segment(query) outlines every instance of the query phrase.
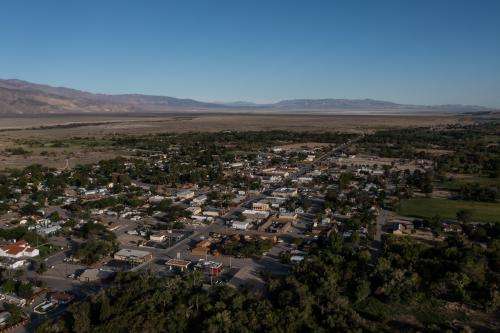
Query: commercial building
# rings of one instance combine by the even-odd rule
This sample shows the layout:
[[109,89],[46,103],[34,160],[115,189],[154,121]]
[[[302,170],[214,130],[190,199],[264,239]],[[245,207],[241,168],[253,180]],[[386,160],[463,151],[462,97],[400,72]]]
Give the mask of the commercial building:
[[189,267],[191,265],[191,261],[184,260],[178,259],[170,259],[164,264],[169,267],[169,270],[171,270],[175,268],[179,269],[182,271],[186,271]]
[[152,259],[152,253],[145,251],[130,249],[122,249],[120,250],[114,254],[114,259],[124,261],[128,261],[136,263],[142,263],[148,261]]

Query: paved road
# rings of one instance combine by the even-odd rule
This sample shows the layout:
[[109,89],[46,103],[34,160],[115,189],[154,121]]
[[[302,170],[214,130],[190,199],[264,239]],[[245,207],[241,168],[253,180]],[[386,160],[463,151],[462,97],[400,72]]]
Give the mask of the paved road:
[[371,244],[370,248],[372,251],[372,258],[373,262],[376,262],[380,254],[380,253],[382,246],[382,241],[383,227],[387,222],[388,215],[388,211],[381,209],[379,212],[379,214],[376,219],[376,226],[374,238]]

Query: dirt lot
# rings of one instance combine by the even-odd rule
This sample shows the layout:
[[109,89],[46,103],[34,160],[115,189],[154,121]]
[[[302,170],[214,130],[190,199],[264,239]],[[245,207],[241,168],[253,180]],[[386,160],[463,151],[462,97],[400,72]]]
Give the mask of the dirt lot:
[[369,132],[377,129],[414,126],[432,126],[471,121],[461,117],[449,115],[425,115],[421,116],[411,115],[406,116],[396,115],[316,115],[294,114],[210,114],[132,115],[68,115],[64,116],[60,115],[29,117],[0,117],[0,169],[11,167],[21,167],[33,163],[37,163],[63,169],[67,159],[70,166],[81,163],[89,163],[125,154],[126,153],[108,148],[41,148],[25,147],[31,154],[15,155],[2,154],[5,149],[21,146],[17,140],[31,140],[43,142],[49,140],[62,140],[77,137],[101,137],[109,135],[140,135],[152,133],[173,132],[218,131],[229,130],[248,131],[269,130],[316,131]]
[[406,116],[396,115],[327,115],[281,114],[277,115],[265,114],[192,114],[183,116],[175,115],[145,115],[141,117],[126,115],[119,116],[85,115],[51,116],[31,118],[0,118],[0,136],[16,137],[21,136],[46,137],[85,136],[93,136],[116,133],[139,134],[155,132],[210,131],[233,130],[262,130],[281,129],[301,131],[311,130],[366,131],[382,128],[394,127],[427,126],[447,124],[461,122],[469,122],[470,120],[456,116],[448,115],[424,115],[420,116],[410,115]]

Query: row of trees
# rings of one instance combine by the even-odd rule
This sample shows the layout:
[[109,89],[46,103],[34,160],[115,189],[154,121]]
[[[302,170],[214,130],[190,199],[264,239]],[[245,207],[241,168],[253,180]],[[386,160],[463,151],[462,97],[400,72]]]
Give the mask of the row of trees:
[[[498,283],[498,262],[500,247],[497,239],[490,241],[486,250],[463,238],[454,237],[439,245],[426,245],[404,237],[388,237],[383,244],[382,251],[377,258],[373,258],[369,250],[343,241],[339,234],[321,240],[302,263],[295,266],[291,275],[283,277],[266,277],[266,290],[263,295],[222,287],[202,288],[202,279],[196,272],[173,278],[160,278],[147,274],[142,275],[132,274],[119,275],[113,286],[82,302],[72,305],[67,313],[54,323],[46,322],[37,332],[112,332],[174,331],[179,332],[203,331],[208,332],[275,332],[380,331],[423,328],[428,331],[439,331],[456,328],[454,319],[463,320],[461,313],[446,310],[443,305],[451,301],[482,310],[490,319],[498,308],[500,299],[496,287]],[[418,322],[416,327],[399,319],[411,313]]]

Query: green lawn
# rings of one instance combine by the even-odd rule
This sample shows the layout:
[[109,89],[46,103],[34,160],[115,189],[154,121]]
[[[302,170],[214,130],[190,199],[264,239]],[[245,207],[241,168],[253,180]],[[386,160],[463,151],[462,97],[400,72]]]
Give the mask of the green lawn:
[[475,177],[465,177],[461,178],[457,177],[456,178],[435,184],[439,187],[442,187],[449,190],[453,191],[455,190],[459,190],[461,186],[468,184],[478,183],[482,186],[493,186],[500,187],[500,178]]
[[401,201],[397,210],[398,214],[406,216],[410,216],[422,218],[431,218],[434,216],[438,215],[443,218],[455,219],[456,215],[456,212],[462,209],[466,209],[470,210],[474,221],[487,222],[493,222],[500,223],[500,203],[487,203],[467,201],[452,200],[437,198],[414,198]]
[[48,244],[43,244],[38,247],[40,253],[40,257],[43,258],[44,258],[48,257],[61,250],[60,247],[50,244],[46,243]]

